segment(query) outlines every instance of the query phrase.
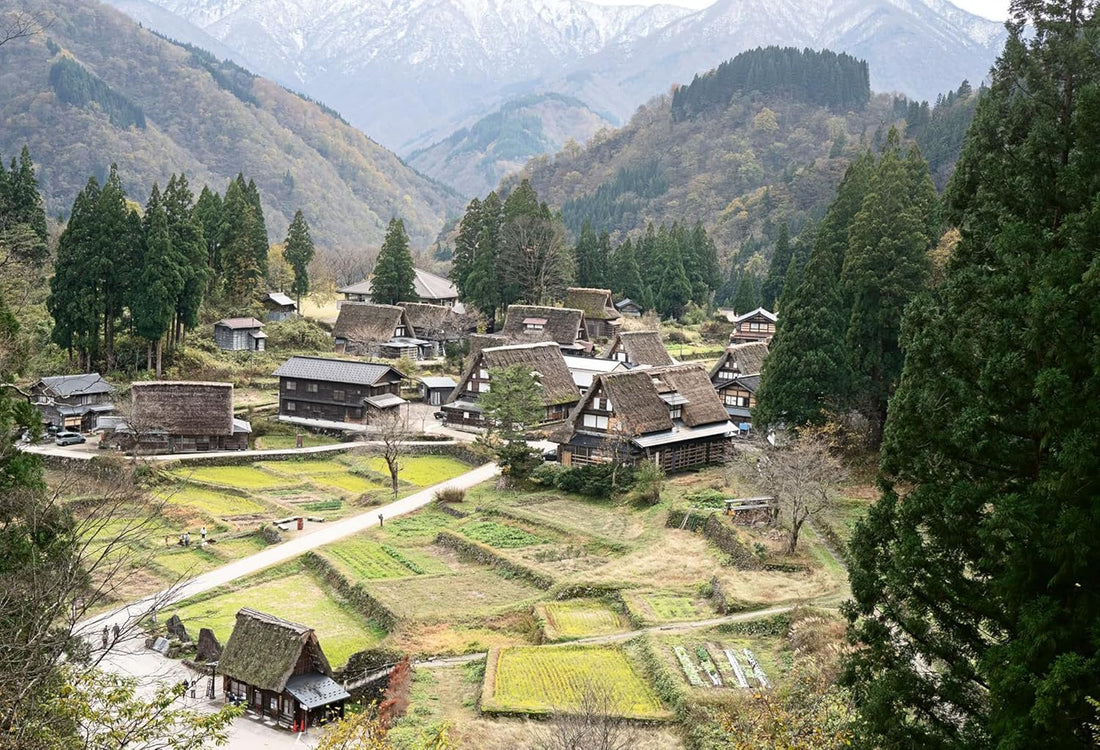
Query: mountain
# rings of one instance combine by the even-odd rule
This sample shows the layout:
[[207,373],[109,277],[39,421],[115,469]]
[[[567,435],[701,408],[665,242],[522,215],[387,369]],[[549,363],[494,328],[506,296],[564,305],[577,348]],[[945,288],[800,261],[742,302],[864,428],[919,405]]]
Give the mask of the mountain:
[[484,195],[496,187],[505,176],[522,168],[533,154],[556,153],[569,143],[576,149],[601,129],[614,126],[608,115],[599,115],[578,99],[557,94],[543,94],[524,97],[510,101],[495,111],[432,146],[412,152],[406,158],[406,162],[422,173],[431,174],[465,195]]
[[296,209],[304,210],[319,248],[360,248],[379,245],[391,215],[401,215],[415,244],[428,244],[448,216],[460,213],[463,203],[453,192],[416,173],[395,156],[327,110],[233,64],[221,62],[206,52],[165,41],[115,10],[92,0],[23,0],[27,12],[42,12],[47,33],[0,47],[0,153],[11,157],[25,144],[30,146],[49,213],[64,213],[91,174],[103,178],[111,162],[117,162],[129,196],[143,203],[154,180],[163,187],[171,173],[185,171],[196,190],[204,183],[222,192],[230,178],[242,171],[258,184],[272,240],[281,240]]
[[[231,49],[257,70],[332,106],[378,141],[405,155],[440,142],[508,100],[551,91],[579,99],[595,111],[624,122],[638,105],[745,49],[775,44],[846,51],[869,62],[874,90],[930,99],[966,79],[982,81],[1006,37],[1002,25],[965,12],[943,0],[720,0],[698,12],[675,6],[606,6],[578,0],[112,0],[127,9],[148,1]],[[143,21],[164,32],[174,22],[145,13]]]

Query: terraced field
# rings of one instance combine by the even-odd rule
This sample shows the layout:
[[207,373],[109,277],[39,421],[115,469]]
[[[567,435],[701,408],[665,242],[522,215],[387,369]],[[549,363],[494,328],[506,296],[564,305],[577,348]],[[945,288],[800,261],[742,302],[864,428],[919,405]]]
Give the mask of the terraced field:
[[574,647],[566,646],[526,646],[503,648],[490,653],[482,694],[482,708],[487,711],[506,713],[545,713],[580,709],[586,691],[599,691],[616,714],[627,718],[648,719],[668,718],[669,714],[639,670],[620,648],[600,646]]
[[191,467],[170,472],[175,476],[183,480],[243,489],[256,490],[270,489],[299,483],[295,479],[288,477],[279,477],[252,466],[215,466],[213,467]]
[[249,497],[197,487],[191,484],[183,484],[178,487],[169,488],[161,494],[169,504],[192,507],[215,518],[224,518],[236,516],[258,514],[270,511],[269,507]]
[[[400,480],[418,486],[429,486],[442,482],[469,471],[471,467],[459,460],[446,456],[415,456],[402,459],[399,474]],[[373,457],[366,460],[365,464],[368,469],[388,478],[389,473],[384,460],[380,457]]]
[[519,505],[514,509],[525,516],[550,522],[579,532],[617,541],[630,541],[638,538],[645,530],[644,520],[629,509],[616,507],[601,503],[587,502],[565,498],[555,497],[553,498]]
[[438,576],[415,576],[410,578],[374,580],[364,583],[367,590],[389,610],[400,618],[428,622],[435,622],[478,615],[488,616],[494,613],[523,609],[532,605],[544,592],[518,579],[503,577],[488,569],[475,565],[461,565],[457,574]]
[[545,622],[546,638],[552,641],[564,639],[624,632],[627,628],[623,617],[602,601],[593,599],[577,599],[549,602],[537,606]]
[[544,544],[551,539],[531,533],[517,526],[489,521],[473,521],[462,525],[459,530],[464,535],[470,538],[496,548],[507,549],[512,549]]
[[350,580],[398,578],[428,574],[445,574],[451,571],[439,560],[414,550],[397,548],[358,535],[323,548],[321,553],[333,562]]
[[708,616],[712,614],[711,610],[697,604],[695,600],[687,596],[670,592],[652,591],[632,591],[623,593],[623,598],[632,615],[646,622],[665,622],[686,621]]

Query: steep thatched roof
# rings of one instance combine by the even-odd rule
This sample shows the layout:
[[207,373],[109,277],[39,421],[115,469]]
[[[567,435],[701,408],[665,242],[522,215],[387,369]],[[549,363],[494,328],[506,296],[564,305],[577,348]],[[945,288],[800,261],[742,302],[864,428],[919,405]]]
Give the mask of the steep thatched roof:
[[631,364],[639,364],[655,366],[667,366],[675,363],[664,346],[659,331],[636,331],[632,332],[619,332],[603,357],[610,358],[611,353],[617,350],[625,351]]
[[397,304],[404,308],[411,324],[417,335],[422,337],[433,338],[453,337],[475,328],[477,323],[472,316],[456,313],[453,307],[412,302],[401,302]]
[[[587,398],[598,392],[610,400],[615,414],[623,424],[627,435],[636,436],[673,429],[674,423],[669,413],[670,400],[681,403],[681,421],[688,427],[728,421],[728,414],[700,364],[685,364],[666,367],[620,371],[597,376]],[[584,406],[582,402],[571,414],[569,423],[576,423]]]
[[134,382],[131,389],[132,413],[129,422],[134,430],[141,432],[162,431],[170,435],[187,436],[228,436],[233,434],[233,385],[228,383],[165,381]]
[[237,614],[234,629],[224,649],[218,665],[218,672],[231,678],[262,689],[277,692],[283,691],[302,655],[303,649],[307,651],[313,670],[328,677],[333,673],[312,628],[292,622],[248,608],[242,608]]
[[505,346],[510,343],[509,337],[499,334],[472,334],[468,337],[469,353],[469,357],[474,357],[485,348]]
[[[525,305],[512,305],[508,307],[502,333],[514,343],[553,341],[563,346],[572,346],[579,340],[587,340],[584,324],[584,313],[581,309],[548,307]],[[536,321],[541,321],[541,330],[531,330],[528,325]]]
[[395,329],[400,325],[405,325],[407,335],[412,335],[412,326],[404,308],[392,305],[379,305],[367,303],[344,302],[340,307],[339,315],[333,329],[333,337],[357,343],[367,343],[386,342],[394,338]]
[[482,368],[489,370],[490,376],[494,370],[505,369],[515,366],[521,366],[539,374],[539,380],[542,386],[541,393],[544,406],[575,403],[580,396],[560,349],[554,342],[485,348],[473,358],[449,398],[448,404],[460,398],[467,382],[476,370]]
[[763,363],[769,352],[768,344],[764,342],[752,342],[728,346],[716,365],[709,371],[712,379],[722,370],[727,368],[735,371],[741,375],[759,375],[762,371]]
[[613,304],[610,290],[593,288],[571,287],[567,289],[563,305],[566,308],[574,308],[582,310],[588,319],[599,320],[615,320],[622,317]]

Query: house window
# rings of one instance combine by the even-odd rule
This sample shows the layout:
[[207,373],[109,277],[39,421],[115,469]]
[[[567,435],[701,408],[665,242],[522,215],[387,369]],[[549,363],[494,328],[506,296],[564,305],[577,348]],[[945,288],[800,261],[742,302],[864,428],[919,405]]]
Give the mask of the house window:
[[482,381],[477,384],[479,392],[485,393],[490,391],[490,383],[487,381]]
[[478,373],[478,378],[485,380],[489,379],[489,374],[487,369],[480,369]]
[[403,326],[396,326],[394,336],[397,337],[402,337],[406,336],[406,328]]
[[338,401],[343,401],[345,398],[345,390],[334,390],[332,396],[333,400]]
[[291,412],[296,411],[296,403],[291,401],[287,401],[285,405],[286,411]]
[[606,416],[587,413],[583,415],[583,427],[601,430],[608,430],[609,418]]
[[525,330],[536,331],[543,330],[544,324],[527,322],[525,325]]
[[317,393],[318,389],[318,384],[312,382],[307,384],[306,389],[308,393]]
[[624,362],[628,362],[628,356],[627,352],[621,350],[616,352],[613,357],[615,361]]
[[719,380],[732,380],[734,377],[734,373],[729,370],[724,369],[719,372]]
[[731,406],[750,407],[750,397],[734,393],[735,394],[726,394],[725,399],[725,404]]
[[285,390],[290,391],[295,391],[297,386],[296,381],[285,381]]
[[592,408],[599,411],[613,411],[609,399],[600,397],[595,397],[592,402]]
[[682,411],[681,406],[672,406],[669,410],[669,414],[671,419],[677,419],[681,418]]

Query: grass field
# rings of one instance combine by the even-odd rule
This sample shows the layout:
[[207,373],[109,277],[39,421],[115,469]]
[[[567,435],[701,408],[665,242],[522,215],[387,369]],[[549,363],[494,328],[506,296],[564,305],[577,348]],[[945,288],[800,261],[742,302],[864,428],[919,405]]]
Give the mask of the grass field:
[[513,549],[543,544],[551,540],[544,537],[538,536],[516,526],[489,521],[475,521],[466,523],[460,527],[461,534],[495,548]]
[[574,710],[580,707],[586,690],[605,692],[610,709],[627,718],[650,719],[668,718],[668,714],[652,689],[635,666],[621,649],[612,647],[559,647],[519,647],[503,648],[489,655],[496,663],[488,665],[482,696],[482,708],[489,711],[536,713]]
[[545,630],[548,641],[624,632],[627,628],[623,617],[602,601],[591,599],[577,599],[549,602],[537,606],[546,624]]
[[360,536],[350,538],[323,548],[324,555],[329,558],[352,580],[398,578],[420,574],[423,569],[395,548],[382,545],[377,542]]
[[169,488],[162,493],[170,504],[191,507],[216,518],[222,518],[263,513],[269,510],[266,506],[251,498],[205,489],[188,484]]
[[596,503],[557,497],[553,497],[539,502],[522,504],[516,509],[524,515],[547,521],[570,528],[582,533],[595,535],[618,541],[628,541],[636,539],[645,531],[644,517],[627,507],[614,506],[609,503]]
[[646,622],[664,622],[687,621],[710,615],[710,611],[699,605],[689,596],[668,592],[633,592],[624,592],[623,596],[628,608],[633,615]]
[[172,471],[173,475],[184,480],[250,490],[256,489],[260,490],[273,488],[298,483],[290,478],[281,478],[251,466],[217,466],[215,467],[192,467]]
[[365,583],[367,590],[392,612],[402,618],[421,621],[435,621],[479,615],[489,615],[493,613],[528,607],[543,595],[542,591],[519,580],[506,578],[479,566],[465,566],[455,575],[433,576],[419,576],[396,580],[378,580]]
[[[256,438],[256,449],[269,450],[278,450],[291,449],[297,447],[297,435],[286,435],[272,434]],[[302,439],[302,447],[313,447],[336,444],[341,441],[328,437],[309,434],[303,434]]]
[[[430,486],[470,471],[471,467],[459,460],[446,456],[413,456],[401,459],[400,480],[418,486]],[[372,457],[365,462],[366,467],[370,470],[388,478],[389,473],[384,460],[380,457]]]
[[348,465],[336,460],[310,460],[265,461],[258,463],[257,467],[265,471],[291,478],[296,478],[304,475],[327,474],[350,471]]
[[232,631],[237,611],[243,607],[250,607],[315,629],[328,659],[334,668],[343,665],[351,654],[376,645],[383,635],[358,615],[331,597],[310,574],[298,573],[244,588],[196,603],[176,605],[164,613],[165,620],[170,614],[178,614],[191,633],[197,634],[199,627],[210,627],[221,642],[225,643]]
[[337,473],[312,474],[305,477],[313,484],[323,488],[332,489],[357,496],[375,490],[384,490],[385,486],[371,480],[349,472]]

